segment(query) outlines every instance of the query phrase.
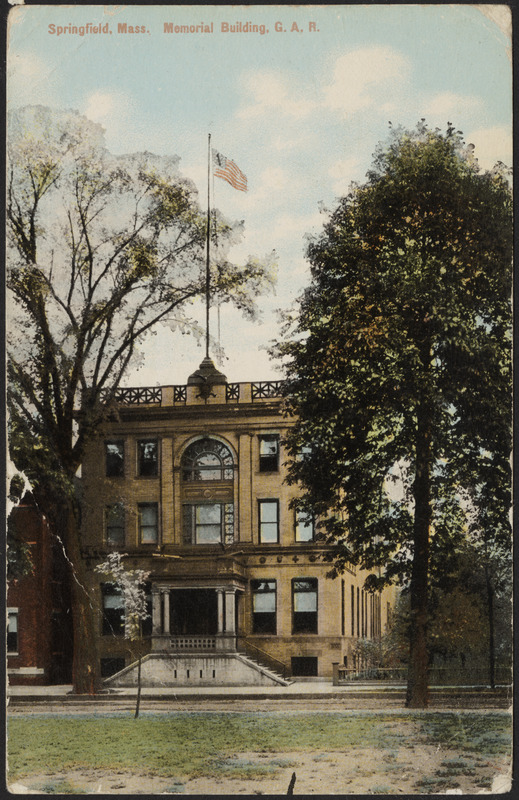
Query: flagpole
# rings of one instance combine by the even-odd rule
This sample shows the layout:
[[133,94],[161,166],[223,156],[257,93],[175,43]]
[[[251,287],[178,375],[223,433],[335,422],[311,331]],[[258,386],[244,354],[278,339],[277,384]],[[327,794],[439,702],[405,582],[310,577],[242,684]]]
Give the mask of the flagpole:
[[210,169],[211,157],[210,149],[211,135],[209,132],[208,137],[208,176],[207,207],[207,220],[206,243],[206,358],[209,358],[209,318],[210,296]]

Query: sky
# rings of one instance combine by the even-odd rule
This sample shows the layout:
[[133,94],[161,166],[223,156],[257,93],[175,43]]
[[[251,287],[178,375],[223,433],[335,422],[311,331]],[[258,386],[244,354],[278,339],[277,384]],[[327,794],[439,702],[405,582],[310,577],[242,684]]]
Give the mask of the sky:
[[[310,278],[305,252],[309,237],[319,235],[328,213],[354,182],[363,182],[378,143],[387,139],[390,124],[413,128],[421,118],[444,131],[450,121],[471,144],[483,170],[499,160],[512,165],[512,80],[509,9],[498,5],[419,5],[272,6],[18,6],[10,12],[8,42],[8,106],[35,104],[74,109],[104,126],[107,148],[117,155],[146,150],[162,155],[179,155],[181,172],[196,183],[202,200],[207,194],[207,137],[210,132],[213,147],[237,163],[248,179],[248,192],[237,191],[221,179],[214,180],[214,203],[229,220],[245,220],[245,238],[229,253],[233,260],[277,252],[278,280],[275,292],[260,299],[261,321],[249,322],[227,305],[221,308],[219,330],[225,357],[217,364],[231,382],[282,378],[277,365],[268,358],[267,347],[279,338],[279,309],[291,309]],[[204,349],[194,338],[162,330],[142,343],[143,365],[128,372],[125,386],[183,384],[204,357]],[[89,23],[107,32],[80,34],[69,30]],[[193,32],[165,32],[164,23],[192,28]],[[189,313],[203,323],[205,309],[197,304]],[[143,29],[142,33],[117,32],[123,23]],[[215,310],[211,311],[211,331],[216,335],[218,327]]]

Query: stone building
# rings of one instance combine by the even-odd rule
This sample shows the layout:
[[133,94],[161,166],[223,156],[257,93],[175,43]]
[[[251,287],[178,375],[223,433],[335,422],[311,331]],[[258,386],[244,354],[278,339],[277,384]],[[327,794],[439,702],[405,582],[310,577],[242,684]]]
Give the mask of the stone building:
[[271,683],[290,676],[331,677],[333,661],[354,667],[353,649],[359,638],[378,638],[386,627],[392,593],[369,594],[361,588],[366,575],[352,567],[336,580],[325,577],[330,565],[322,561],[326,546],[315,537],[314,523],[289,506],[298,489],[285,483],[283,436],[291,422],[282,414],[279,382],[228,383],[207,357],[185,385],[119,390],[113,414],[97,434],[88,451],[82,470],[83,485],[82,536],[85,557],[92,569],[92,598],[99,603],[99,645],[102,675],[115,684],[126,685],[135,682],[135,650],[130,653],[124,637],[124,604],[115,587],[93,570],[111,549],[123,553],[128,567],[149,570],[149,620],[144,623],[140,650],[144,685]]

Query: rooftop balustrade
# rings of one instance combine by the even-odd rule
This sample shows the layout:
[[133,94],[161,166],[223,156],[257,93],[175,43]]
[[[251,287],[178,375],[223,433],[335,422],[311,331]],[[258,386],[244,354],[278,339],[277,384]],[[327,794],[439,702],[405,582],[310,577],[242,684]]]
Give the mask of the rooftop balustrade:
[[[144,405],[163,406],[174,406],[185,405],[192,402],[189,392],[193,392],[193,397],[198,399],[197,387],[185,385],[171,385],[167,386],[143,387],[121,387],[116,390],[113,397],[116,403],[126,406]],[[215,401],[229,403],[255,403],[282,397],[283,380],[276,381],[226,383],[223,387],[214,387],[215,390],[221,388],[222,392],[221,398],[214,394],[210,395]],[[106,391],[102,397],[106,401],[109,395]]]

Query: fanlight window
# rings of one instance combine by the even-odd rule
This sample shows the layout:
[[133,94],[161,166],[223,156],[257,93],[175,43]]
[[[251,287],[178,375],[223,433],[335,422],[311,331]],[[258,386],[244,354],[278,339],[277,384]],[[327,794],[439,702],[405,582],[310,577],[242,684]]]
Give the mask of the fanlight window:
[[233,479],[233,455],[227,446],[217,440],[209,438],[204,438],[193,443],[187,448],[182,458],[182,475],[184,481],[216,481]]

